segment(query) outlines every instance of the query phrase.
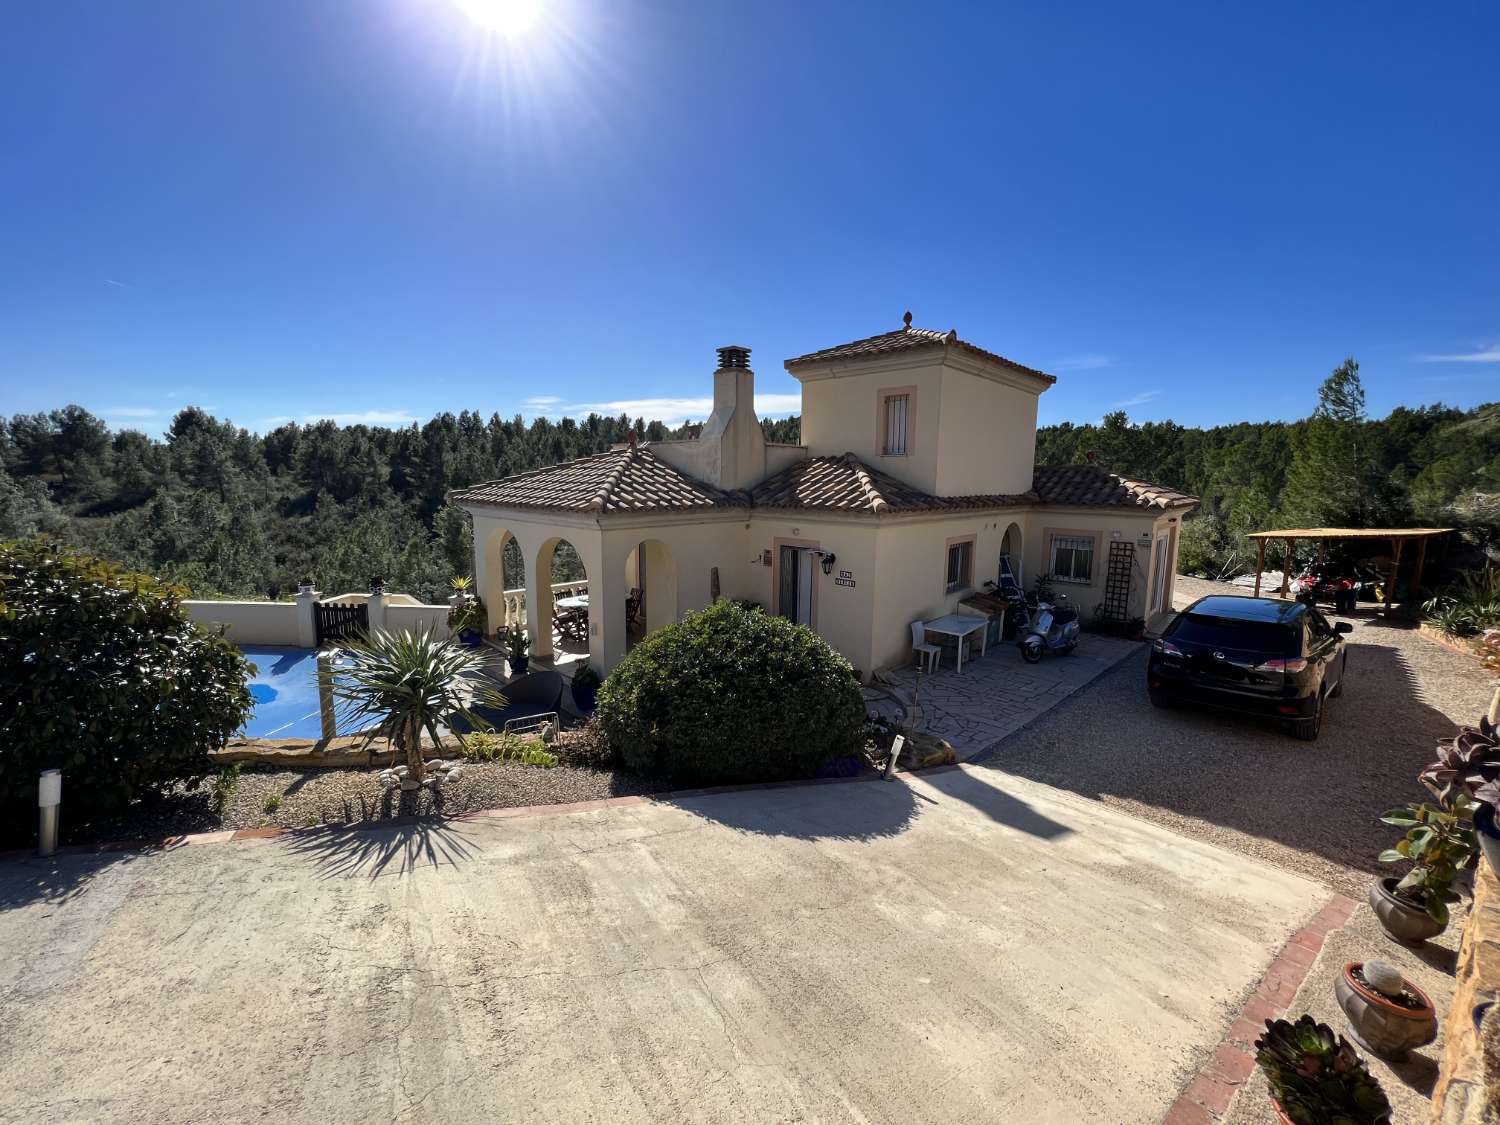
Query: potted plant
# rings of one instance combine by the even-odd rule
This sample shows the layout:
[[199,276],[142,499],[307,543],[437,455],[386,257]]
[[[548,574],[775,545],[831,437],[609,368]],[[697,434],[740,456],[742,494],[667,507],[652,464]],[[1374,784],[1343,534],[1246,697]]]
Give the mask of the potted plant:
[[1453,738],[1438,742],[1437,759],[1419,775],[1419,779],[1446,806],[1465,796],[1473,801],[1473,824],[1481,847],[1492,868],[1500,873],[1500,827],[1496,823],[1497,809],[1500,805],[1500,728],[1482,716],[1478,727],[1463,727]]
[[463,600],[455,603],[448,613],[448,624],[450,632],[458,636],[461,642],[471,647],[477,647],[483,643],[483,635],[487,617],[482,599],[476,596],[465,596]]
[[1270,1086],[1272,1104],[1282,1125],[1390,1125],[1391,1109],[1385,1094],[1349,1042],[1306,1014],[1293,1023],[1283,1019],[1266,1021],[1266,1031],[1256,1042],[1256,1059]]
[[524,626],[519,626],[510,630],[507,639],[507,654],[511,670],[514,675],[521,675],[526,673],[529,665],[529,634]]
[[1410,1050],[1427,1045],[1436,1038],[1438,1026],[1437,1015],[1432,1001],[1420,988],[1406,980],[1397,968],[1382,962],[1347,962],[1335,984],[1336,998],[1349,1022],[1352,1038],[1363,1048],[1385,1059],[1395,1061],[1404,1058]]
[[576,706],[581,713],[588,714],[594,710],[599,686],[602,681],[600,675],[585,660],[577,666],[572,676],[571,687],[572,697]]
[[1461,792],[1454,797],[1450,811],[1423,803],[1389,810],[1381,818],[1383,823],[1408,829],[1405,839],[1380,854],[1379,861],[1392,863],[1409,862],[1412,866],[1402,878],[1386,877],[1371,887],[1367,901],[1391,938],[1415,946],[1444,931],[1449,921],[1448,905],[1460,899],[1452,884],[1460,871],[1473,867],[1477,860],[1475,833],[1467,821],[1473,802]]

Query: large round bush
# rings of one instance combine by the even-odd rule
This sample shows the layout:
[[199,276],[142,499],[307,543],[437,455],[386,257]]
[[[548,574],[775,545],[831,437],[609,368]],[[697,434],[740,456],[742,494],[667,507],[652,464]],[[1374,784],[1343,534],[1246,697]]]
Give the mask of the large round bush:
[[241,727],[252,705],[247,685],[248,663],[236,647],[188,621],[180,605],[181,589],[43,540],[0,544],[0,810],[1,835],[27,837],[36,821],[36,789],[39,770],[58,767],[64,771],[62,829],[182,780],[196,782],[212,770],[208,754]]
[[772,615],[724,601],[655,632],[638,644],[600,687],[596,713],[604,734],[629,768],[699,783],[729,783],[809,777],[828,760],[857,754],[862,746],[863,699],[850,664],[812,630]]

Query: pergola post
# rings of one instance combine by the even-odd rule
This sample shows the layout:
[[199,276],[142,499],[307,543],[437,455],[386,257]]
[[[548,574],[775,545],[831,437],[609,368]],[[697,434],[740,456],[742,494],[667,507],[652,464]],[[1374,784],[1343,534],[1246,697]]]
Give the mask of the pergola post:
[[1412,587],[1412,591],[1417,597],[1421,597],[1421,584],[1428,537],[1424,536],[1418,540],[1418,550]]
[[1280,593],[1283,599],[1287,598],[1290,593],[1291,572],[1294,540],[1289,537],[1284,540],[1283,579]]
[[1265,557],[1265,538],[1257,538],[1257,565],[1254,588],[1254,597],[1260,597]]
[[1384,592],[1384,611],[1389,612],[1391,606],[1399,570],[1403,539],[1397,538],[1392,540],[1393,546],[1393,562],[1389,579]]

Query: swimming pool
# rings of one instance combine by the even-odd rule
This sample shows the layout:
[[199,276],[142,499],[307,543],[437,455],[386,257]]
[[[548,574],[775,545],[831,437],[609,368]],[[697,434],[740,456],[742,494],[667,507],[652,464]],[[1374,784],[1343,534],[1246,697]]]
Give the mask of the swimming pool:
[[245,655],[258,669],[248,686],[254,699],[254,710],[246,722],[243,733],[250,738],[318,739],[323,736],[317,679],[317,652],[311,649],[264,646],[241,646]]

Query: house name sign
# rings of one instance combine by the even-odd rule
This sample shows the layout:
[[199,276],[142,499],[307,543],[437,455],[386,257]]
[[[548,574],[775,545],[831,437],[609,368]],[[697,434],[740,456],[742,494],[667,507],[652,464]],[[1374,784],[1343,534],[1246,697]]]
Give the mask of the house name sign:
[[840,570],[835,580],[836,585],[844,587],[853,588],[857,585],[850,570]]

